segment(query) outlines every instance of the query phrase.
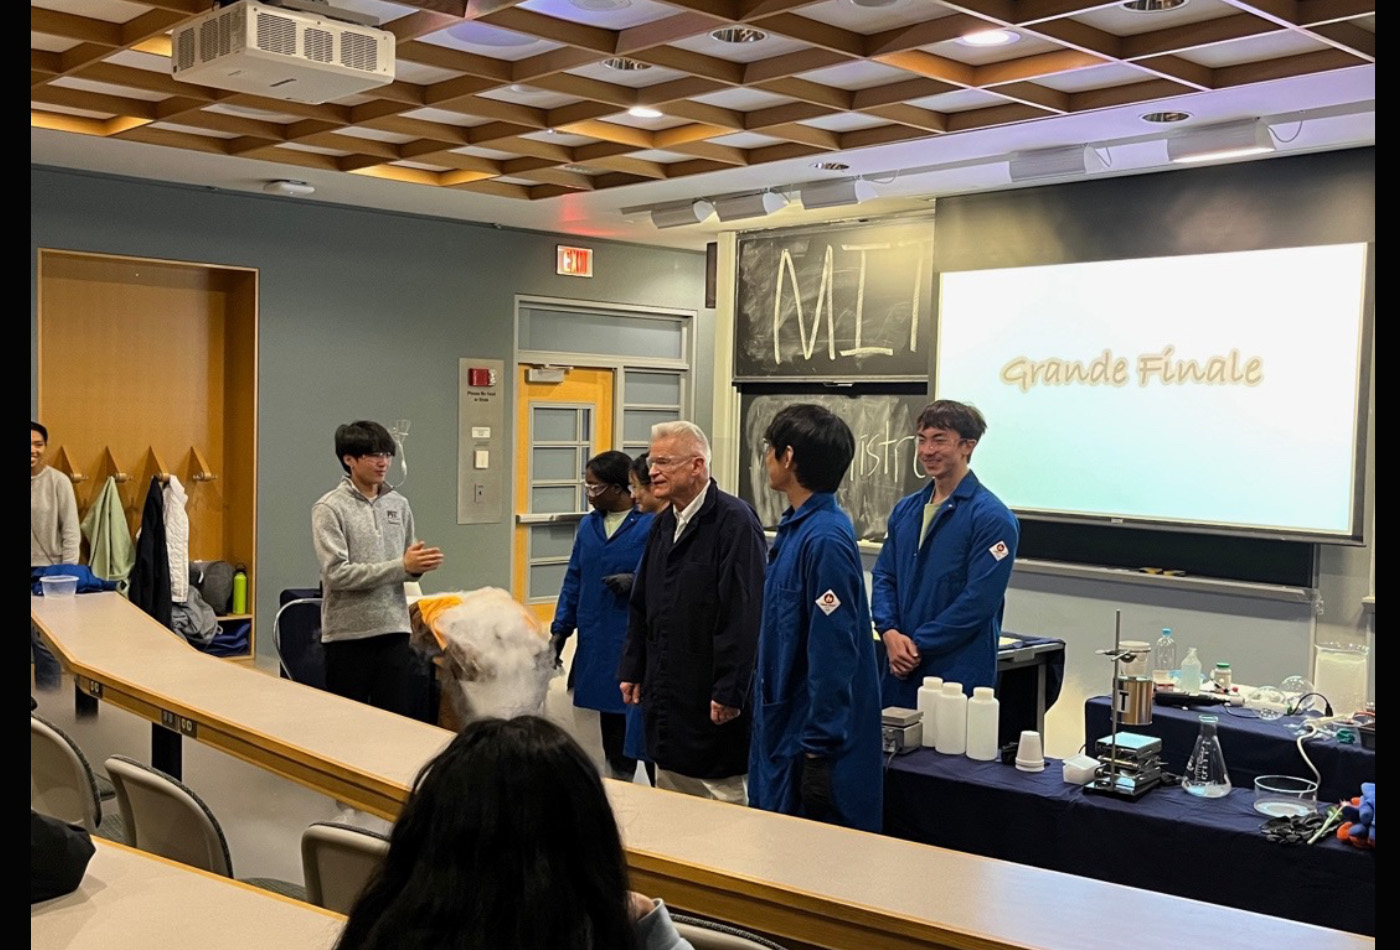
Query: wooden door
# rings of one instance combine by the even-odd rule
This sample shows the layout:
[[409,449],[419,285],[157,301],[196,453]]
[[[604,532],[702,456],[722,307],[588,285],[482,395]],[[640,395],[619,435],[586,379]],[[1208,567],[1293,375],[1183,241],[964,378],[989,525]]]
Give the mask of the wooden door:
[[543,623],[551,622],[579,520],[589,511],[584,486],[584,466],[590,457],[613,446],[613,420],[614,370],[569,367],[559,382],[530,382],[530,366],[517,368],[515,516],[512,593]]

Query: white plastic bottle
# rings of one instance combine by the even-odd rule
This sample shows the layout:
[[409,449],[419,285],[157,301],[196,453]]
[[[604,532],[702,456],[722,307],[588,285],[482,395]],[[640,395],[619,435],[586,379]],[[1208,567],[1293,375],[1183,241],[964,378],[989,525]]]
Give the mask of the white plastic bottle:
[[963,692],[962,684],[945,681],[938,701],[936,749],[940,754],[961,755],[965,753],[966,747],[967,699]]
[[1181,665],[1181,675],[1179,685],[1180,690],[1187,693],[1199,693],[1202,685],[1202,664],[1197,654],[1195,647],[1191,647]]
[[937,702],[942,689],[943,681],[941,677],[929,676],[924,678],[923,682],[917,693],[916,709],[923,714],[921,745],[926,748],[936,747],[937,725]]
[[975,687],[972,698],[966,704],[966,755],[972,759],[982,761],[994,761],[998,756],[999,704],[992,687]]
[[1177,647],[1170,628],[1163,628],[1161,637],[1157,640],[1153,648],[1151,673],[1154,683],[1158,685],[1170,685],[1172,681],[1172,672],[1178,668],[1177,661]]

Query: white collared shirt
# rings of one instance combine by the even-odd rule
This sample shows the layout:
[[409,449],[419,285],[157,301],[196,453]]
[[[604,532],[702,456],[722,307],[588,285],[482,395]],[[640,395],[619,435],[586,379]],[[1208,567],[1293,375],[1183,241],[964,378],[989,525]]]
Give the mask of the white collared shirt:
[[676,516],[677,523],[673,539],[673,543],[679,540],[685,528],[698,512],[703,504],[709,487],[708,480],[699,494],[682,510],[678,510]]

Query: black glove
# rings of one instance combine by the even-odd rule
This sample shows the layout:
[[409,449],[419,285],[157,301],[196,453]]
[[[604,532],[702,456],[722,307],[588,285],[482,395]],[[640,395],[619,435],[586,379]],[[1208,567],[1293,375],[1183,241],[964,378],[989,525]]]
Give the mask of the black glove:
[[810,757],[805,755],[801,760],[802,765],[799,792],[804,816],[813,820],[831,822],[835,820],[831,786],[831,766],[830,759],[825,757]]
[[557,669],[562,669],[562,654],[568,635],[564,634],[553,634],[550,639],[550,646],[553,652],[554,658],[554,667]]
[[625,598],[630,597],[635,575],[631,573],[617,573],[602,577],[602,581],[615,595]]

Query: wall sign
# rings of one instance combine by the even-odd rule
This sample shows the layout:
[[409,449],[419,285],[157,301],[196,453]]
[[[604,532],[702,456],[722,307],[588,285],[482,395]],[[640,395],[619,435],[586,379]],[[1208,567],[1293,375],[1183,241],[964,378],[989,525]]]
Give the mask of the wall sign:
[[589,248],[557,245],[556,273],[563,276],[582,277],[593,277],[593,249]]

